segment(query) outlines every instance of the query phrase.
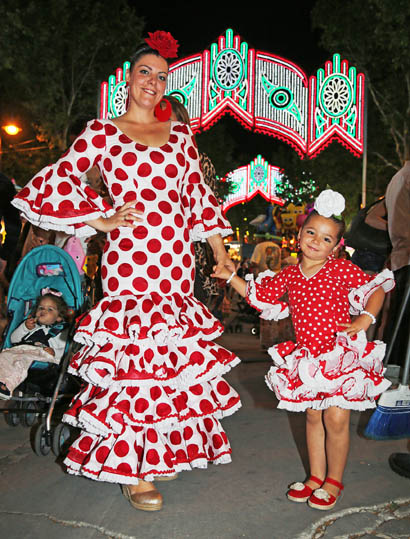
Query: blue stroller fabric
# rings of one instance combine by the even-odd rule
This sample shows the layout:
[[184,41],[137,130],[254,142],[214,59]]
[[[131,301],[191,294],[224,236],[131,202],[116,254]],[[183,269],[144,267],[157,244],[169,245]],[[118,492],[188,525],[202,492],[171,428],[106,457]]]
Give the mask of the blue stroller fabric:
[[[25,318],[44,288],[53,288],[61,292],[64,299],[71,309],[77,312],[83,304],[83,295],[81,278],[75,263],[71,256],[62,249],[53,245],[45,245],[36,248],[29,252],[18,265],[10,282],[7,304],[9,318],[9,322],[3,342],[3,348],[11,347],[10,335]],[[47,364],[36,362],[31,367],[45,368]]]

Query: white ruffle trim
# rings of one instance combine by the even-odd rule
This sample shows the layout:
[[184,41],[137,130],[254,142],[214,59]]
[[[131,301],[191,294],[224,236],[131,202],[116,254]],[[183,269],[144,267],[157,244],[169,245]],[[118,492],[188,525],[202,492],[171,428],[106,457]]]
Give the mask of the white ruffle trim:
[[260,317],[265,320],[272,320],[277,321],[285,318],[289,316],[289,309],[287,305],[284,307],[285,304],[280,302],[271,304],[263,302],[257,299],[256,284],[261,284],[263,279],[267,277],[271,278],[275,276],[275,273],[268,270],[266,270],[258,276],[256,280],[252,274],[247,274],[244,278],[248,281],[247,286],[246,295],[251,305],[261,311]]
[[[375,407],[374,399],[390,387],[391,382],[383,377],[385,369],[382,362],[385,351],[385,344],[380,341],[374,341],[372,350],[366,354],[367,342],[365,332],[361,330],[353,340],[344,332],[338,333],[335,346],[330,352],[313,357],[307,348],[298,348],[283,358],[277,351],[277,346],[271,347],[268,351],[274,361],[275,366],[271,367],[266,376],[265,380],[269,388],[274,391],[280,402],[278,408],[282,408],[292,411],[303,411],[308,408],[323,409],[333,406],[350,409],[361,410]],[[323,398],[316,395],[326,393],[330,397]],[[277,372],[280,368],[288,372]]]
[[[322,410],[335,406],[343,409],[347,409],[357,411],[363,411],[376,408],[376,403],[372,401],[348,401],[342,396],[337,396],[319,400],[314,400],[298,403],[282,399],[280,400],[277,408],[293,412],[305,412],[307,409]],[[268,382],[268,388],[272,389]]]
[[[67,473],[74,475],[83,476],[97,481],[108,482],[117,484],[136,485],[139,483],[138,478],[133,477],[121,476],[117,474],[106,472],[102,472],[98,475],[96,475],[90,471],[87,470],[83,465],[70,461],[70,464],[66,464]],[[169,475],[186,471],[191,471],[194,469],[207,469],[210,462],[203,458],[199,458],[189,463],[183,463],[175,465],[171,470],[159,470],[154,473],[150,474],[144,476],[144,481],[154,481],[160,475]],[[225,454],[211,461],[212,465],[224,464],[228,464],[232,462],[230,454]]]
[[[161,373],[157,370],[150,378],[144,379],[127,379],[113,380],[114,376],[113,372],[107,371],[107,364],[94,362],[89,365],[82,365],[78,368],[68,366],[68,373],[78,376],[90,384],[103,388],[107,388],[120,389],[124,387],[151,387],[156,385],[165,386],[178,390],[183,390],[193,385],[211,380],[217,376],[221,376],[227,373],[234,367],[240,363],[240,359],[236,357],[228,363],[217,362],[213,367],[208,370],[203,366],[188,364],[184,370],[173,378],[171,378],[165,374],[163,380],[159,377]],[[108,372],[104,377],[98,374],[98,367]]]
[[393,289],[395,285],[393,272],[388,269],[384,269],[383,271],[376,275],[374,279],[359,287],[350,291],[348,297],[350,304],[350,313],[357,316],[365,307],[370,296],[374,293],[377,288],[382,287],[386,293]]
[[87,215],[63,218],[50,216],[33,212],[26,201],[19,199],[14,199],[12,203],[21,213],[23,217],[33,225],[46,230],[51,230],[62,231],[69,235],[74,235],[78,237],[89,237],[97,233],[96,229],[86,224],[78,229],[72,225],[82,222],[97,219],[100,217],[109,217],[116,212],[113,210],[108,210],[104,212],[100,210],[94,212]]
[[[116,424],[112,417],[107,416],[110,425],[104,425],[99,419],[88,413],[82,413],[80,412],[79,418],[65,414],[63,417],[63,422],[80,429],[85,432],[98,436],[106,437],[113,433],[117,436],[123,433],[124,425]],[[143,426],[147,428],[154,428],[159,433],[166,433],[174,427],[184,427],[191,424],[193,420],[197,420],[197,416],[192,416],[182,419],[173,417],[167,418],[155,424],[151,424],[136,422],[132,423],[128,418],[125,424],[125,428],[136,426]],[[232,415],[238,411],[243,404],[239,400],[236,404],[226,409],[220,409],[206,415],[221,420]],[[120,413],[117,409],[114,409],[111,415]]]
[[195,241],[206,242],[207,238],[217,234],[219,234],[223,237],[229,236],[233,234],[233,230],[229,227],[224,228],[218,227],[213,228],[209,230],[205,230],[203,223],[196,224],[191,230],[190,235],[191,241]]

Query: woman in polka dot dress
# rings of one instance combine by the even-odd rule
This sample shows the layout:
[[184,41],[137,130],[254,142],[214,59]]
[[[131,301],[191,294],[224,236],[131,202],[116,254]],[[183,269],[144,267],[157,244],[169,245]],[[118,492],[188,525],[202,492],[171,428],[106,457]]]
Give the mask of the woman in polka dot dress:
[[[372,276],[366,274],[349,261],[332,257],[338,246],[344,231],[344,222],[335,218],[344,208],[344,198],[339,194],[327,189],[316,200],[315,209],[305,221],[299,233],[301,256],[299,264],[286,267],[277,275],[267,270],[254,281],[251,275],[248,284],[225,268],[222,272],[217,268],[213,275],[230,280],[231,284],[254,307],[262,312],[261,317],[276,321],[289,315],[288,304],[278,301],[287,291],[297,343],[288,341],[271,347],[269,352],[275,362],[266,378],[268,386],[274,391],[279,401],[278,407],[293,411],[306,411],[306,433],[311,476],[305,483],[294,483],[286,495],[294,502],[308,502],[311,507],[326,510],[334,506],[343,488],[342,479],[349,447],[349,428],[350,410],[362,410],[375,407],[375,400],[390,384],[383,376],[384,342],[367,342],[365,333],[382,306],[385,292],[394,287],[393,274],[388,270]],[[353,322],[349,317],[349,312],[358,315]]]
[[[194,269],[193,241],[209,241],[218,265],[234,267],[227,256],[221,236],[232,233],[229,223],[224,219],[214,196],[203,180],[194,139],[189,127],[178,122],[159,121],[153,113],[164,95],[168,71],[166,43],[173,38],[163,32],[155,42],[156,32],[136,52],[126,76],[129,89],[128,111],[120,119],[90,121],[70,148],[57,163],[42,170],[20,193],[14,202],[28,220],[39,226],[87,236],[99,230],[107,233],[101,272],[104,297],[82,320],[75,337],[83,346],[71,361],[70,372],[83,378],[87,384],[65,415],[65,421],[82,429],[82,433],[70,449],[65,462],[69,472],[97,480],[121,483],[124,495],[134,507],[144,510],[159,510],[163,499],[152,483],[154,479],[172,479],[179,471],[207,467],[208,463],[230,463],[231,448],[219,420],[240,408],[240,397],[221,376],[239,362],[238,357],[211,341],[222,333],[223,327],[193,295]],[[78,178],[96,164],[114,202],[112,208]]]

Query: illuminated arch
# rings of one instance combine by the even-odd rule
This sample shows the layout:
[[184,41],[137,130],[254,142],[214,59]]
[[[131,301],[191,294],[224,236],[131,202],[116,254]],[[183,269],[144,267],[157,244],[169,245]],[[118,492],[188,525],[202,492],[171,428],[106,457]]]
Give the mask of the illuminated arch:
[[[189,112],[193,132],[200,132],[208,129],[225,114],[231,114],[247,129],[282,139],[293,147],[301,157],[314,157],[335,139],[359,157],[363,152],[364,82],[364,75],[359,73],[337,54],[313,75],[309,79],[302,69],[292,62],[273,54],[249,48],[247,43],[229,29],[209,49],[173,63],[170,67],[166,93],[173,95],[185,105]],[[101,87],[100,118],[115,117],[126,111],[127,92],[125,84],[125,72],[130,62],[126,62]]]
[[286,202],[277,195],[277,187],[282,181],[283,175],[279,167],[270,165],[262,156],[259,155],[247,165],[238,168],[228,173],[221,181],[231,182],[231,193],[229,193],[222,204],[222,209],[224,213],[237,204],[251,200],[255,195],[259,194],[269,202],[272,202],[281,206]]

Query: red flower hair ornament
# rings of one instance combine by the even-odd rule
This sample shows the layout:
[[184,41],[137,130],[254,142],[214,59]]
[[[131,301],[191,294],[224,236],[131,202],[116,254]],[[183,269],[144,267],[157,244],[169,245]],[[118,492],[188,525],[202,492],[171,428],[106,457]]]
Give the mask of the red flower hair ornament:
[[177,51],[179,46],[177,40],[175,40],[169,32],[161,31],[159,30],[153,33],[148,33],[149,37],[144,40],[152,49],[157,50],[160,55],[164,58],[173,58],[177,57]]

